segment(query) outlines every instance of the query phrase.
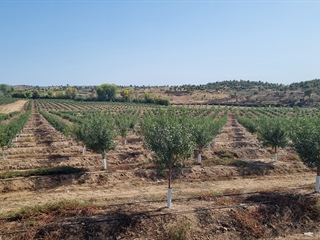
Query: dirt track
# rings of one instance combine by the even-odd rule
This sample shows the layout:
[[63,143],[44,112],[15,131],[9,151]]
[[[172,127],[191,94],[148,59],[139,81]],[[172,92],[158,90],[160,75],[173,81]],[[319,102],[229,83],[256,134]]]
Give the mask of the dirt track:
[[13,103],[4,105],[0,105],[0,113],[2,113],[6,114],[11,112],[20,111],[23,109],[24,105],[27,101],[28,100],[19,100]]

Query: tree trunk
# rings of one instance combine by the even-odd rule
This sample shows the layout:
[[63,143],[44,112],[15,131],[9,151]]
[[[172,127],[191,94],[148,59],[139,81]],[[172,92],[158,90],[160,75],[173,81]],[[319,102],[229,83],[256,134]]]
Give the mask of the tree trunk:
[[201,152],[199,152],[197,158],[197,163],[200,164],[202,160]]
[[275,146],[274,160],[275,161],[279,160],[278,159],[278,157],[277,146]]
[[103,169],[106,170],[107,168],[107,166],[106,155],[105,150],[102,155],[103,159]]
[[126,136],[124,140],[124,145],[127,145],[127,141]]
[[320,167],[317,167],[317,172],[316,181],[315,192],[319,192],[320,186]]
[[85,154],[85,146],[83,146],[82,149],[82,156],[86,155]]
[[167,207],[170,208],[171,208],[172,194],[172,188],[168,188],[167,199]]
[[168,187],[167,202],[167,207],[170,208],[171,208],[172,194],[171,182],[172,176],[172,167],[169,167],[169,170],[168,175],[169,173],[168,180]]

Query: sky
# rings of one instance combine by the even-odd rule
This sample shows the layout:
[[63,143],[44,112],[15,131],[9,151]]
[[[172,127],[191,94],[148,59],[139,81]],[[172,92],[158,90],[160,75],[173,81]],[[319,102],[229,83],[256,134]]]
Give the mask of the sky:
[[0,83],[19,85],[49,86],[54,85],[99,85],[105,83],[112,83],[118,85],[158,86],[163,85],[203,84],[226,80],[247,80],[286,84],[320,78],[320,13],[320,1],[261,1],[257,0],[247,1],[235,0],[231,1],[173,0],[112,1],[104,0],[51,0],[0,0]]

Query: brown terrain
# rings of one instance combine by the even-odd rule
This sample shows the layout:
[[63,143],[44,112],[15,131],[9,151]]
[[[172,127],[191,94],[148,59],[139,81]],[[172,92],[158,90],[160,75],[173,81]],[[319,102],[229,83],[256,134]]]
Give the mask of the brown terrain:
[[27,101],[28,100],[19,100],[13,103],[4,105],[0,105],[0,113],[4,113],[5,114],[17,111],[21,111],[23,108],[23,107]]
[[[125,146],[119,137],[117,147],[107,155],[108,170],[102,170],[101,156],[86,150],[83,157],[81,144],[65,137],[57,131],[34,109],[27,124],[14,142],[14,147],[5,150],[5,158],[0,161],[0,173],[63,166],[86,169],[80,173],[45,176],[20,177],[0,180],[0,210],[1,216],[0,239],[320,239],[316,209],[320,207],[315,199],[320,196],[313,191],[315,173],[301,163],[292,149],[281,149],[278,162],[273,161],[271,150],[262,148],[256,137],[245,130],[236,120],[233,114],[229,113],[227,123],[211,145],[203,154],[203,161],[201,165],[195,163],[195,159],[189,159],[181,175],[176,175],[173,184],[173,201],[171,209],[166,208],[166,196],[167,188],[166,173],[159,173],[150,161],[152,154],[144,148],[142,139],[134,133],[128,136],[128,142]],[[17,217],[10,217],[7,213],[17,211],[22,208],[26,209]],[[19,101],[9,107],[16,111],[20,109],[23,102]],[[38,206],[37,214],[28,216],[31,206]],[[41,206],[48,206],[49,203],[52,211],[48,212],[41,210]],[[217,164],[216,162],[231,161],[236,164]],[[0,111],[8,111],[8,106],[3,106]],[[61,208],[54,209],[54,204],[60,204]]]

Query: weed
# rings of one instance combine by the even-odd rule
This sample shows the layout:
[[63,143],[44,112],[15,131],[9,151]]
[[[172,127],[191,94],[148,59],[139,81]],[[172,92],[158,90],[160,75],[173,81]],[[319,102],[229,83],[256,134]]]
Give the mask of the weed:
[[43,214],[48,214],[51,212],[59,211],[61,212],[67,210],[73,210],[79,208],[86,207],[94,205],[90,203],[84,203],[74,200],[72,201],[63,201],[52,203],[48,203],[43,205],[29,206],[24,207],[19,210],[14,212],[4,213],[0,215],[1,218],[7,218],[14,221],[15,220],[31,218],[32,217]]
[[168,239],[175,240],[185,240],[190,238],[189,235],[189,230],[191,226],[191,225],[190,221],[185,220],[180,222],[179,222],[169,227],[168,232]]

